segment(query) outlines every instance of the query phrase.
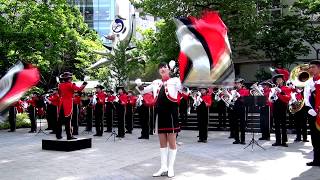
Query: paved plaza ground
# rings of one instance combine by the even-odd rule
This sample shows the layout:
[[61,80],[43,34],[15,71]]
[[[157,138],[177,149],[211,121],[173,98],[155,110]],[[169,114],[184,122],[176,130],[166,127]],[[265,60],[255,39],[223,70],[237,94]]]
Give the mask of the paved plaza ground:
[[[111,133],[105,133],[103,137],[93,137],[93,148],[70,152],[62,152],[41,150],[41,140],[44,138],[54,138],[54,135],[46,135],[42,134],[36,135],[27,133],[29,129],[18,129],[17,132],[9,133],[6,131],[0,131],[0,180],[14,180],[18,179],[25,180],[49,180],[53,179],[62,180],[80,180],[84,179],[93,180],[113,179],[117,180],[126,179],[134,180],[135,179],[167,179],[166,177],[152,178],[152,173],[158,170],[160,163],[159,147],[158,140],[156,135],[151,136],[149,140],[140,140],[136,138],[140,135],[140,130],[136,128],[132,134],[126,135],[125,139],[113,141],[114,140],[105,141]],[[250,148],[244,149],[245,145],[232,145],[233,140],[227,138],[229,134],[228,132],[209,132],[209,136],[208,143],[197,143],[197,131],[184,131],[180,132],[178,140],[179,144],[175,169],[176,176],[172,179],[195,179],[199,180],[208,179],[223,179],[228,180],[235,179],[240,180],[244,179],[248,180],[252,179],[267,180],[271,179],[278,180],[294,179],[295,180],[315,180],[320,179],[320,167],[308,167],[304,164],[312,159],[312,148],[311,143],[293,143],[294,135],[289,135],[289,147],[272,147],[271,145],[274,141],[274,135],[271,141],[258,141],[266,149],[265,151],[255,146],[253,152]],[[251,137],[250,133],[247,133],[247,144]],[[92,137],[92,135],[82,135],[77,137]]]

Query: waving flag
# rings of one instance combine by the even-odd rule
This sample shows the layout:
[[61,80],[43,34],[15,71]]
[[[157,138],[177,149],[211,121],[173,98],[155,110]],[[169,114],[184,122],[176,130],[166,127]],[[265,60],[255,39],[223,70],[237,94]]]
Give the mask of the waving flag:
[[231,52],[227,34],[227,28],[219,16],[216,12],[205,11],[200,19],[193,17],[175,19],[175,23],[177,27],[176,33],[180,46],[180,54],[178,60],[179,63],[180,77],[182,83],[187,86],[232,86],[234,81],[234,72],[233,63],[230,58]]
[[20,99],[26,91],[27,91],[32,87],[36,85],[40,79],[40,75],[38,69],[30,65],[25,65],[21,62],[19,62],[11,68],[0,80],[0,116],[6,109],[6,108],[16,101]]

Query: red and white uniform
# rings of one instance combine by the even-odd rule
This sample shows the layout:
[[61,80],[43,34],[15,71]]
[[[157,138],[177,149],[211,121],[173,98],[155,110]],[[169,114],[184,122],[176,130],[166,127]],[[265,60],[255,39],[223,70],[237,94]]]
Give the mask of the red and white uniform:
[[61,108],[63,108],[65,117],[72,115],[73,103],[73,96],[75,91],[82,91],[85,87],[85,85],[83,85],[80,87],[76,86],[74,83],[70,82],[63,82],[58,85],[58,89],[61,100],[59,104],[59,112]]

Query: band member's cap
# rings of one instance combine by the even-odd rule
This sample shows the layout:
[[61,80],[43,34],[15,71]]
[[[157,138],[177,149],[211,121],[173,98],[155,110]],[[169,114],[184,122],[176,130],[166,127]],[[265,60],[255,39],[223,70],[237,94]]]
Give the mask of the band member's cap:
[[235,78],[235,83],[244,83],[246,81],[242,78],[237,78],[236,80]]
[[98,85],[94,88],[104,89],[104,86],[100,85]]
[[72,73],[69,72],[65,72],[63,73],[58,77],[61,79],[65,79],[72,78]]
[[282,78],[284,81],[284,75],[282,74],[275,74],[272,78],[272,82],[275,83],[277,78]]
[[313,60],[308,63],[311,65],[313,64],[314,65],[320,65],[320,60]]

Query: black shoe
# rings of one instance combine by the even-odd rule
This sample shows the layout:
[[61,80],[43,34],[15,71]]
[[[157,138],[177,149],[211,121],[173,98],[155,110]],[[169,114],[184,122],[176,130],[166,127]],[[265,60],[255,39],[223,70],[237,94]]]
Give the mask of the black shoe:
[[106,132],[112,132],[112,130],[105,130],[107,131],[103,131]]
[[62,139],[64,137],[60,136],[55,138],[59,139]]
[[288,147],[287,143],[282,143],[281,146],[286,147]]
[[57,133],[53,131],[48,134],[55,134]]
[[234,141],[233,144],[240,144],[240,141]]
[[200,139],[196,142],[203,142],[205,140],[200,140]]
[[44,130],[53,130],[51,128],[47,128]]
[[72,136],[73,137],[68,137],[67,140],[71,140],[78,139],[76,137]]
[[10,130],[7,132],[15,132],[15,130]]
[[245,145],[246,144],[245,141],[241,141],[240,144]]
[[272,146],[281,146],[281,144],[279,143],[273,143]]
[[32,130],[27,133],[36,133],[36,131],[32,131]]
[[78,132],[74,132],[71,134],[75,135],[79,135]]
[[101,136],[99,134],[95,134],[92,136]]
[[153,132],[150,132],[149,135],[153,135]]
[[115,136],[119,138],[124,138],[126,136],[122,135],[123,136],[120,135]]
[[305,164],[308,166],[320,166],[320,163],[319,163],[312,161]]
[[300,142],[302,140],[300,139],[295,139],[294,142]]
[[132,131],[127,131],[124,133],[131,134],[132,134]]
[[149,137],[145,137],[141,136],[142,137],[138,137],[138,139],[149,139]]
[[303,142],[309,142],[309,140],[303,140]]

